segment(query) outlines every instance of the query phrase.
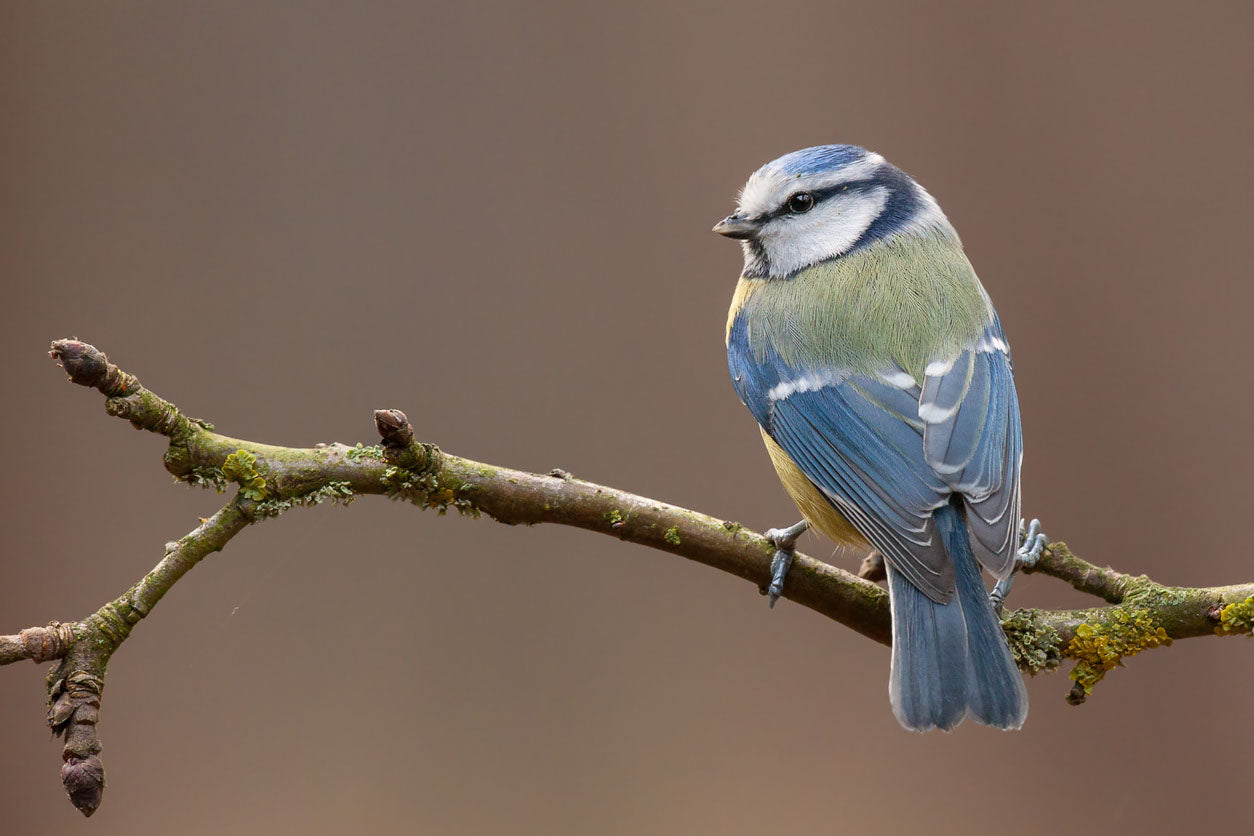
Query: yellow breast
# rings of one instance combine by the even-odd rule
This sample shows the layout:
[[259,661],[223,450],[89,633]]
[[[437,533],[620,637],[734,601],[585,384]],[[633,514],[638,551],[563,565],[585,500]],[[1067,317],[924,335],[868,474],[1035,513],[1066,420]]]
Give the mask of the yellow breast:
[[765,282],[760,279],[747,279],[742,276],[738,281],[729,310],[726,328],[725,340],[729,342],[732,328],[737,315],[742,310],[749,299]]
[[810,524],[838,543],[863,547],[870,547],[866,540],[826,498],[784,451],[763,429],[762,435],[767,451],[782,483],[804,517]]

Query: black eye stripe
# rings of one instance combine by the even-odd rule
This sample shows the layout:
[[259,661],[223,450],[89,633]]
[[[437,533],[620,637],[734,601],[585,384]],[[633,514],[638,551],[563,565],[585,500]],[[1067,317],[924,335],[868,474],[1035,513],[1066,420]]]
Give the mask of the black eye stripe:
[[[820,189],[805,191],[804,193],[811,195],[813,202],[811,208],[818,205],[824,200],[838,194],[846,192],[864,192],[878,184],[875,180],[867,179],[846,182]],[[790,199],[803,192],[796,192],[789,195],[781,205],[764,216],[763,220],[768,220],[787,215],[798,214],[790,208]]]

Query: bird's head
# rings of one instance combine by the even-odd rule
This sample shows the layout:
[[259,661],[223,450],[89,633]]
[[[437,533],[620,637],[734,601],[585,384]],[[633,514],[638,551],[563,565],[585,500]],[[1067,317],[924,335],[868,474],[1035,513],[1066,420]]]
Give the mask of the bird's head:
[[744,276],[751,278],[788,278],[807,267],[845,255],[893,235],[936,229],[954,232],[934,199],[906,174],[879,155],[852,145],[824,145],[795,151],[766,164],[752,174],[739,195],[737,211],[715,225],[714,232],[742,241],[745,255]]

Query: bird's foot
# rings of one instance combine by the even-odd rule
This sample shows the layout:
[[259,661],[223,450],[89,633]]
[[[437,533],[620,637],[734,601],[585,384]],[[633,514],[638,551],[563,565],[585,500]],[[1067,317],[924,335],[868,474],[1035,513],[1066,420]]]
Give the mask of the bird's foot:
[[1015,564],[1011,574],[1005,578],[997,582],[990,594],[990,599],[996,612],[1000,616],[1006,599],[1012,587],[1015,574],[1021,569],[1034,567],[1049,539],[1042,533],[1040,521],[1034,518],[1029,524],[1021,520],[1019,525],[1020,545],[1016,553]]
[[782,594],[785,577],[791,566],[795,551],[795,546],[798,539],[808,529],[808,523],[804,520],[784,529],[769,529],[764,536],[776,549],[771,562],[772,580],[767,590],[768,604],[772,608]]
[[1016,556],[1016,569],[1034,567],[1049,540],[1041,530],[1041,525],[1039,519],[1033,519],[1026,527],[1021,519],[1020,526],[1021,544]]

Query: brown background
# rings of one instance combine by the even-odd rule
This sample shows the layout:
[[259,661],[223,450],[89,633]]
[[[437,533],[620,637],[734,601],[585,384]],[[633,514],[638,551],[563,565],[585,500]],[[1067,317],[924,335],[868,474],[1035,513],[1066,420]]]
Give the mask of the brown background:
[[[4,4],[0,19],[0,251],[5,461],[0,629],[79,617],[125,588],[220,500],[171,483],[160,466],[161,442],[104,416],[100,397],[69,385],[43,353],[52,337],[90,339],[159,392],[230,434],[285,444],[370,440],[373,407],[405,408],[428,440],[487,462],[574,473],[763,528],[796,518],[727,379],[721,333],[740,253],[708,231],[752,168],[794,147],[841,140],[876,148],[931,188],[961,232],[1015,347],[1027,443],[1026,510],[1088,558],[1184,585],[1249,581],[1250,355],[1254,17],[1248,4],[1073,3],[1045,15],[1035,4],[722,3],[625,9],[582,3],[453,8],[451,4]],[[888,651],[793,604],[770,611],[752,586],[692,563],[572,529],[508,529],[367,498],[347,510],[298,511],[248,531],[180,584],[113,660],[101,728],[110,783],[101,812],[84,823],[58,786],[59,749],[42,725],[43,671],[28,663],[0,670],[0,829],[7,833],[553,833],[992,832],[1206,831],[1248,814],[1254,643],[1202,639],[1133,659],[1079,709],[1064,705],[1065,672],[1032,681],[1029,726],[1015,735],[965,725],[952,735],[903,733],[888,711]],[[1084,601],[1054,579],[1021,581],[1018,603],[1057,605]]]

